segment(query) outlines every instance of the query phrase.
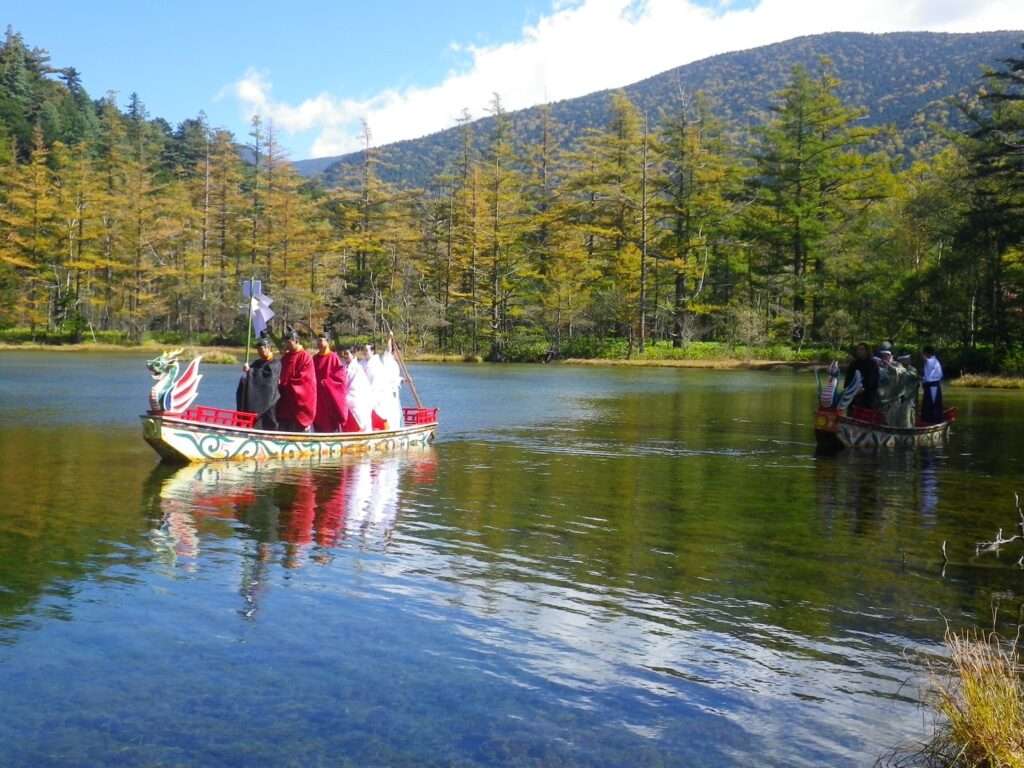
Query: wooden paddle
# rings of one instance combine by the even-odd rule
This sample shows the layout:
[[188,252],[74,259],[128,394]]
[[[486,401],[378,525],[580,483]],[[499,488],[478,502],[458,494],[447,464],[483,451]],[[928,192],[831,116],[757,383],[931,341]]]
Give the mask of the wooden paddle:
[[408,382],[412,393],[418,408],[423,408],[423,404],[419,395],[412,376],[407,367],[401,353],[401,349],[387,320],[385,319],[393,352],[403,375]]

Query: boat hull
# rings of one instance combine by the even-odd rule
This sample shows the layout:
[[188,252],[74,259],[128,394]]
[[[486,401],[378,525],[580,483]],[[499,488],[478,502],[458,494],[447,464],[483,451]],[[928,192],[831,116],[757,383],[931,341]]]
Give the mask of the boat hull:
[[141,416],[144,438],[165,461],[177,463],[301,458],[310,457],[331,458],[349,454],[361,454],[400,450],[410,447],[430,444],[436,435],[437,423],[419,424],[398,429],[366,433],[304,433],[272,431],[201,423],[163,415],[146,414]]
[[815,417],[815,434],[818,447],[823,451],[833,452],[847,448],[858,450],[903,449],[935,446],[944,443],[948,437],[952,421],[945,421],[938,424],[911,428],[901,428],[867,422],[843,415],[832,409],[819,409]]

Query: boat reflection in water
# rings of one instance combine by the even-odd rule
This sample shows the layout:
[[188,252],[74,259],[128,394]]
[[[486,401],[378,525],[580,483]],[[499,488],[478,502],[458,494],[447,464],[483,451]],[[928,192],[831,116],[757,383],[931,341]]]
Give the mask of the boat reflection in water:
[[851,455],[849,461],[840,463],[830,460],[819,460],[814,463],[815,493],[820,514],[831,525],[842,520],[850,521],[852,531],[858,535],[885,535],[885,530],[908,512],[913,512],[912,524],[918,528],[934,528],[937,522],[937,510],[940,498],[939,473],[947,455],[940,449],[924,448],[916,452],[894,452]]
[[335,549],[343,545],[361,548],[387,547],[396,521],[402,485],[430,484],[435,479],[436,459],[433,448],[425,446],[393,456],[323,459],[279,459],[191,464],[172,471],[164,465],[157,466],[149,480],[147,494],[154,525],[149,536],[159,559],[172,569],[193,574],[200,564],[204,539],[222,549],[224,539],[241,539],[243,550],[240,591],[246,603],[243,614],[251,616],[256,610],[260,593],[267,582],[267,567],[276,562],[288,569],[330,564]]

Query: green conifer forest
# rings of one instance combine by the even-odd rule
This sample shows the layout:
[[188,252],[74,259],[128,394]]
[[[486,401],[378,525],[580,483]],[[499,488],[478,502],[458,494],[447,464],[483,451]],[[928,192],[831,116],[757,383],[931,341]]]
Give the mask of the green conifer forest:
[[759,123],[740,133],[721,103],[702,91],[684,91],[642,108],[623,91],[609,94],[601,123],[576,130],[569,142],[553,108],[540,109],[528,132],[520,130],[495,95],[486,125],[463,119],[436,173],[414,185],[391,180],[370,140],[357,161],[338,166],[331,184],[301,176],[285,153],[274,124],[255,118],[248,136],[234,136],[199,115],[175,125],[148,113],[141,96],[95,98],[84,91],[79,74],[9,29],[0,49],[0,339],[170,338],[230,341],[245,337],[239,282],[251,274],[262,279],[282,325],[329,326],[341,337],[371,335],[388,325],[419,349],[503,360],[673,353],[706,343],[800,351],[892,337],[905,347],[929,341],[957,356],[962,368],[1024,374],[1024,57],[978,62],[979,75],[971,90],[949,105],[957,120],[928,125],[921,151],[905,152],[890,126],[865,119],[866,107],[842,98],[842,85],[828,57],[792,68]]

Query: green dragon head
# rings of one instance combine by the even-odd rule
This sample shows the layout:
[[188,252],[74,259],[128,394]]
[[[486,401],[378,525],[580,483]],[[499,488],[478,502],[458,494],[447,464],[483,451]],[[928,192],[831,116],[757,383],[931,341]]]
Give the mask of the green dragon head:
[[183,352],[181,348],[165,352],[147,363],[147,367],[155,383],[150,392],[150,413],[184,413],[197,397],[199,383],[203,377],[198,371],[202,356],[196,356],[188,365],[179,379],[180,362],[178,358]]
[[150,409],[152,413],[164,410],[162,403],[173,386],[179,371],[179,362],[178,357],[182,354],[183,350],[180,348],[168,351],[151,360],[147,361],[146,366],[155,382],[150,392]]
[[147,361],[146,366],[154,380],[158,380],[173,372],[177,369],[179,362],[178,358],[182,354],[183,350],[180,348],[162,353],[157,357]]

